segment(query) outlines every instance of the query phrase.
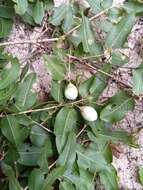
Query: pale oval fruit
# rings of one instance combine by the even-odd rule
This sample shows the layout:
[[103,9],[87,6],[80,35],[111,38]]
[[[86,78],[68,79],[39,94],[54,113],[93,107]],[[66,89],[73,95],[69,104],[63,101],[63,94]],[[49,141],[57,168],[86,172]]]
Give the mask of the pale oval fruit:
[[80,108],[81,110],[81,114],[85,120],[90,121],[96,121],[98,117],[98,115],[96,111],[93,107],[89,106],[84,106]]
[[65,92],[64,93],[66,98],[70,100],[75,100],[76,99],[78,95],[78,91],[76,86],[74,84],[70,83],[69,83],[65,89]]

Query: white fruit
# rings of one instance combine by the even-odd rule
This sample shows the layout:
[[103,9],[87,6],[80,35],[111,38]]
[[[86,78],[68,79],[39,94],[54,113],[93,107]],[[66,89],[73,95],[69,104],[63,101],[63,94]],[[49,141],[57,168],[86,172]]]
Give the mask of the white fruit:
[[96,121],[98,116],[96,111],[93,107],[89,106],[84,106],[79,109],[81,109],[81,113],[84,119],[88,121]]
[[78,91],[76,87],[76,86],[71,83],[69,83],[66,88],[64,93],[66,98],[70,100],[75,100],[76,99],[78,95]]

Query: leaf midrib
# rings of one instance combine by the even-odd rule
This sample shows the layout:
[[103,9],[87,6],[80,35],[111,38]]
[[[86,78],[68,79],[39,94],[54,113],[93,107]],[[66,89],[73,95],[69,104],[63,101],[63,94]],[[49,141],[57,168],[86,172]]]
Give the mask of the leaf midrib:
[[32,76],[28,85],[28,89],[27,87],[26,91],[22,105],[24,107],[27,97],[28,94],[30,89],[33,78],[33,76]]
[[83,18],[83,31],[84,39],[86,43],[86,47],[88,51],[90,51],[89,48],[89,46],[87,38],[88,34],[87,36],[86,23],[86,19],[84,15]]
[[25,151],[19,151],[19,154],[25,155],[34,154],[40,154],[41,152],[40,151],[34,152],[25,152],[27,151],[23,152]]
[[132,98],[133,97],[129,98],[122,103],[121,105],[117,106],[117,108],[116,109],[112,109],[114,110],[109,112],[110,113],[104,114],[104,117],[107,117],[119,109],[125,104],[132,99]]
[[[13,64],[12,63],[12,68],[10,70],[6,69],[4,71],[5,73],[3,74],[8,76],[3,79],[3,77],[0,81],[0,87],[1,91],[2,89],[7,87],[7,82],[10,81],[12,82],[10,83],[14,82],[17,75],[18,65],[17,63]],[[13,78],[13,73],[14,73],[14,77]],[[12,77],[12,80],[9,79],[11,79]],[[15,73],[16,71],[16,75]]]
[[128,21],[123,24],[122,25],[121,29],[119,33],[115,39],[114,39],[112,44],[111,45],[112,48],[116,43],[119,38],[122,34],[122,33],[124,30],[125,28],[126,30],[125,25],[127,25],[129,22],[130,24],[130,20],[131,19],[127,20]]
[[[65,134],[65,129],[67,125],[67,122],[72,111],[73,110],[69,110],[69,113],[68,113],[66,118],[64,127],[61,139],[63,139],[63,137]],[[61,145],[60,147],[60,152],[61,150]]]
[[6,116],[8,123],[9,124],[12,135],[16,146],[17,146],[16,139],[14,133],[13,128],[9,119],[8,116]]
[[[85,156],[85,155],[78,151],[76,152],[81,155],[83,157],[88,160],[101,166],[103,165],[99,163],[101,162],[99,162],[94,160],[89,157]],[[102,162],[104,166],[105,165],[107,164]]]
[[73,144],[71,143],[69,143],[69,145],[67,149],[66,154],[64,160],[63,164],[64,162],[64,166],[66,162],[68,157],[71,150],[71,148]]
[[[135,92],[138,92],[136,93],[138,95],[140,94],[140,91],[143,91],[143,87],[142,87],[142,80],[141,77],[139,77],[137,71],[136,72],[138,79],[139,82],[138,82],[139,84],[137,85],[137,88],[136,87],[134,89]],[[141,70],[141,75],[143,75],[143,71]],[[134,86],[135,86],[135,85]]]
[[[52,60],[52,63],[50,63],[51,66],[59,75],[60,76],[64,77],[64,74],[61,72],[60,71],[61,68],[57,69],[54,62]],[[60,64],[59,65],[60,67]],[[61,64],[61,66],[62,66],[62,65]]]

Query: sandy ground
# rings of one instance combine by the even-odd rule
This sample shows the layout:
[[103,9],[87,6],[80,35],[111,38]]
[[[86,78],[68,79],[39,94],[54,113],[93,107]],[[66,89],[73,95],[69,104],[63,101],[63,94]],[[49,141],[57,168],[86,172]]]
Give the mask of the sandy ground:
[[[136,137],[137,141],[140,146],[138,149],[132,148],[125,145],[121,145],[123,152],[118,159],[114,157],[113,164],[118,171],[119,183],[120,189],[127,190],[143,190],[143,186],[141,186],[138,180],[137,173],[138,168],[143,165],[143,131],[141,130]],[[34,52],[35,49],[36,48],[26,44],[18,45],[13,47],[11,46],[6,48],[6,51],[18,57],[22,63],[22,68],[26,63],[30,63],[31,69],[37,73],[39,79],[37,87],[38,90],[44,89],[45,92],[48,93],[50,89],[50,78],[49,74],[45,70],[43,59],[38,56],[34,56],[36,57],[29,62],[28,56],[29,58],[30,53]],[[126,118],[125,118],[118,124],[114,127],[118,128],[122,128],[130,132],[136,132],[137,129],[143,127],[143,103],[142,101],[136,102],[136,106],[134,111],[127,114]],[[8,40],[10,41],[19,40],[24,40],[36,38],[40,35],[41,29],[37,27],[32,30],[22,23],[18,21],[14,24],[13,29],[10,36]],[[143,23],[141,24],[137,24],[134,29],[129,39],[129,44],[131,48],[130,51],[130,60],[129,65],[135,67],[139,64],[141,60],[138,52],[136,46],[140,40],[140,36],[143,36]],[[103,96],[111,96],[116,92],[117,88],[116,84],[110,81],[108,88],[105,92]],[[126,69],[118,70],[120,73],[123,80],[131,82],[131,77],[128,73]],[[55,0],[56,6],[57,6],[62,2],[59,0]],[[139,28],[138,32],[135,28]],[[68,0],[64,0],[65,3]],[[103,188],[98,188],[100,190]],[[115,1],[118,2],[120,1]]]

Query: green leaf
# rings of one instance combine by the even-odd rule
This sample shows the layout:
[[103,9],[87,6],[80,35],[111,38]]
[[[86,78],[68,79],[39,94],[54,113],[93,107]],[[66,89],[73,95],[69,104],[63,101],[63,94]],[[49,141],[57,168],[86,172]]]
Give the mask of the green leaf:
[[42,22],[44,15],[44,11],[45,13],[44,9],[44,5],[42,1],[37,0],[33,10],[33,16],[35,23],[40,25]]
[[143,64],[141,64],[138,68],[133,70],[133,90],[134,94],[138,96],[142,94],[143,94]]
[[52,171],[47,177],[45,180],[45,183],[44,181],[43,186],[41,190],[52,190],[52,188],[53,190],[52,185],[56,179],[57,179],[63,175],[65,171],[65,169],[62,165],[61,167],[58,167],[52,170]]
[[80,168],[82,168],[86,170],[88,169],[89,171],[94,173],[96,171],[100,171],[104,170],[109,171],[109,167],[107,162],[103,156],[100,152],[95,150],[95,149],[88,148],[88,149],[77,151],[77,154],[78,158],[77,162]]
[[57,7],[54,8],[54,13],[51,20],[51,23],[56,26],[60,25],[62,21],[64,21],[63,24],[63,28],[64,32],[68,32],[72,27],[74,23],[73,14],[73,8],[71,4],[70,3],[68,4],[62,4],[61,6]]
[[23,15],[21,15],[21,17],[25,23],[27,23],[32,26],[35,26],[35,24],[34,20],[32,16],[32,13],[31,15],[28,11]]
[[8,165],[7,166],[4,162],[2,165],[2,169],[4,173],[8,178],[9,180],[9,190],[21,190],[21,187],[18,181],[15,176],[13,169]]
[[82,40],[81,38],[80,29],[78,29],[74,31],[69,37],[70,41],[72,42],[75,47],[78,47]]
[[58,102],[62,102],[64,99],[64,94],[65,82],[64,81],[60,82],[57,82],[52,80],[52,81],[51,96]]
[[54,9],[54,13],[51,20],[51,23],[56,26],[60,25],[62,20],[64,19],[66,12],[66,8],[68,7],[64,4],[60,5],[62,6],[56,7]]
[[102,0],[101,4],[102,8],[107,9],[111,7],[113,3],[113,0]]
[[102,22],[98,21],[98,24],[100,24],[100,29],[105,32],[108,33],[109,33],[113,26],[113,24],[109,19],[107,20],[107,19]]
[[29,190],[41,190],[44,180],[44,176],[41,170],[39,169],[33,169],[29,176],[28,180],[28,184]]
[[53,156],[53,152],[52,145],[49,139],[44,143],[46,144],[42,147],[40,157],[39,155],[38,164],[39,165],[41,170],[46,173],[48,172],[48,159],[47,161],[48,157],[49,157]]
[[15,10],[17,14],[23,15],[26,11],[28,7],[28,3],[27,0],[11,0],[16,3],[14,7],[15,7]]
[[103,1],[99,0],[87,0],[87,1],[90,5],[92,12],[96,14],[102,11],[107,8],[111,7],[113,0],[101,0]]
[[65,14],[64,19],[63,28],[64,32],[67,32],[73,27],[74,23],[73,11],[72,4],[69,3],[67,6],[66,11],[66,16]]
[[54,3],[53,0],[47,0],[49,1],[44,1],[46,9],[46,10],[50,10],[54,7]]
[[99,174],[101,183],[106,187],[106,190],[115,190],[116,189],[117,190],[118,189],[117,176],[116,172],[114,168],[113,168],[109,171],[111,172],[105,172],[107,171],[101,172]]
[[134,24],[135,20],[135,16],[133,14],[129,14],[129,15],[124,16],[122,20],[118,23],[113,25],[111,29],[108,33],[106,37],[105,42],[106,47],[111,48],[119,48],[123,47],[124,43],[125,43],[130,32]]
[[143,5],[142,7],[141,3],[137,2],[138,1],[128,0],[129,1],[125,2],[124,7],[125,8],[127,12],[136,14],[140,14],[141,13],[142,15],[143,11]]
[[111,64],[119,66],[121,66],[127,63],[128,63],[128,58],[120,52],[114,52],[112,55],[112,59]]
[[79,170],[80,176],[79,181],[76,182],[76,185],[77,189],[82,190],[94,190],[95,188],[95,183],[93,179],[94,179],[94,176],[89,172],[81,168]]
[[61,153],[62,152],[64,147],[67,140],[67,134],[71,132],[72,131],[74,131],[76,124],[77,118],[77,114],[75,110],[71,108],[65,107],[61,109],[56,116],[56,118],[54,126],[54,133],[56,136],[56,145],[59,153]]
[[132,111],[134,108],[134,101],[132,97],[128,96],[125,92],[119,91],[116,95],[111,98],[110,97],[109,104],[101,111],[100,116],[101,120],[102,120],[109,123],[117,123],[115,122],[119,121],[124,118],[124,117],[127,113],[128,111]]
[[20,126],[17,122],[15,117],[13,116],[7,116],[3,118],[2,117],[0,124],[2,133],[11,143],[17,147],[23,143],[23,142],[27,137],[29,133],[29,129],[25,127]]
[[19,76],[20,68],[18,61],[16,58],[10,58],[12,59],[8,60],[12,62],[8,64],[10,65],[6,65],[8,66],[2,70],[1,75],[0,86],[0,90],[1,90],[8,87],[10,85],[17,80]]
[[0,90],[0,104],[4,104],[6,101],[10,99],[13,94],[14,94],[17,89],[17,87],[18,85],[14,83],[12,84],[8,87],[4,89]]
[[[89,91],[90,93],[94,98],[95,99],[97,99],[102,93],[106,87],[107,86],[107,82],[109,77],[105,75],[100,72],[97,72],[95,75],[95,77],[93,81],[91,86],[90,87]],[[102,71],[106,73],[110,73],[112,68],[110,64],[106,64],[108,65],[104,65],[101,69]]]
[[95,77],[93,76],[91,77],[82,83],[79,87],[79,93],[82,97],[86,97],[91,93],[89,91],[91,86],[93,82]]
[[17,151],[14,146],[12,146],[10,145],[7,152],[5,156],[4,163],[5,161],[5,164],[9,165],[14,168],[15,166],[15,162],[18,160],[19,156],[18,152]]
[[[99,138],[100,139],[106,142],[108,141],[108,142],[112,141],[114,143],[118,143],[122,142],[127,144],[129,145],[133,144],[133,139],[132,135],[125,131],[120,129],[121,130],[117,130],[111,131],[110,127],[109,129],[105,126],[102,128],[100,128],[100,132],[98,132],[98,136]],[[94,130],[99,126],[95,126],[97,125],[93,123],[90,123],[90,128],[91,126],[92,130],[97,137],[97,131]],[[90,137],[91,139],[91,134]],[[94,140],[95,142],[95,137]],[[97,140],[99,141],[101,140]],[[101,126],[101,123],[100,124]]]
[[[87,80],[82,83],[79,87],[79,94],[83,97],[88,97],[90,95],[96,99],[99,97],[107,85],[107,81],[108,77],[103,74],[99,72],[96,73],[96,74]],[[105,72],[109,73],[111,70],[111,66],[109,64],[102,67],[104,68],[100,69],[103,70]]]
[[[80,168],[78,168],[79,172],[79,175],[75,174],[70,174],[66,173],[64,176],[64,178],[68,179],[68,181],[73,182],[71,183],[75,184],[76,189],[81,190],[94,190],[95,188],[95,180],[94,182],[95,175],[94,177],[95,173],[93,174],[91,173],[87,170]],[[72,188],[74,190],[73,185]]]
[[59,189],[62,190],[68,190],[66,189],[71,190],[76,190],[73,184],[69,182],[64,180],[65,181],[61,181],[60,184],[60,185]]
[[110,140],[103,137],[102,139],[102,135],[100,133],[97,135],[92,134],[94,133],[88,132],[88,136],[91,141],[94,142],[94,143],[89,146],[94,147],[94,149],[95,149],[99,152],[100,152],[101,155],[105,158],[108,163],[112,163],[112,158],[113,160],[112,153],[111,149],[109,145]]
[[12,20],[1,18],[0,19],[0,38],[6,38],[10,33],[11,32],[13,23]]
[[32,86],[34,83],[36,79],[36,74],[32,73],[30,74],[26,77],[22,83],[20,83],[15,95],[15,105],[17,109],[23,111],[28,109],[32,107],[36,101],[36,97],[37,97],[36,93],[32,92]]
[[59,158],[58,159],[58,163],[62,166],[68,166],[66,167],[71,168],[74,161],[75,161],[76,155],[76,136],[72,131],[68,136],[66,144],[63,150],[60,154]]
[[94,34],[93,36],[93,31],[92,31],[90,22],[88,18],[82,15],[82,22],[80,31],[83,47],[83,48],[86,53],[97,54],[101,54],[101,49],[99,45],[100,44],[95,43]]
[[27,127],[31,125],[32,123],[32,122],[31,118],[26,115],[17,115],[15,116],[17,121],[20,125],[27,126]]
[[96,14],[100,12],[101,12],[102,9],[101,4],[101,0],[87,0],[87,2],[88,2],[90,6],[92,11],[94,11],[92,12]]
[[7,62],[7,57],[4,53],[3,55],[3,48],[0,48],[0,61],[1,67],[0,68],[3,68],[4,67],[6,62]]
[[20,148],[19,146],[18,152],[20,156],[19,160],[18,158],[18,163],[25,166],[37,166],[38,164],[38,160],[41,154],[41,149],[37,147],[33,146],[31,146],[28,144],[23,144]]
[[48,137],[48,135],[46,131],[40,127],[36,125],[32,126],[32,127],[30,135],[30,139],[33,145],[40,147],[44,145],[46,140]]
[[29,4],[29,5],[26,11],[22,16],[21,14],[21,17],[23,20],[25,22],[31,25],[31,26],[35,26],[35,22],[33,17],[33,13],[34,5],[33,4]]
[[13,7],[12,7],[5,5],[0,4],[0,16],[1,18],[12,19],[14,15],[14,11]]
[[143,185],[143,167],[140,167],[138,171],[139,180],[142,185]]
[[124,16],[125,13],[123,9],[121,7],[120,9],[117,7],[112,8],[109,12],[108,17],[108,19],[111,23],[113,27],[113,24],[118,24]]
[[22,81],[25,77],[29,70],[29,63],[26,63],[24,67],[22,69],[20,76],[20,81]]
[[44,59],[47,64],[47,68],[49,69],[52,75],[52,78],[55,80],[63,80],[65,77],[65,73],[66,69],[65,68],[64,63],[61,62],[57,57],[53,56],[44,55]]

